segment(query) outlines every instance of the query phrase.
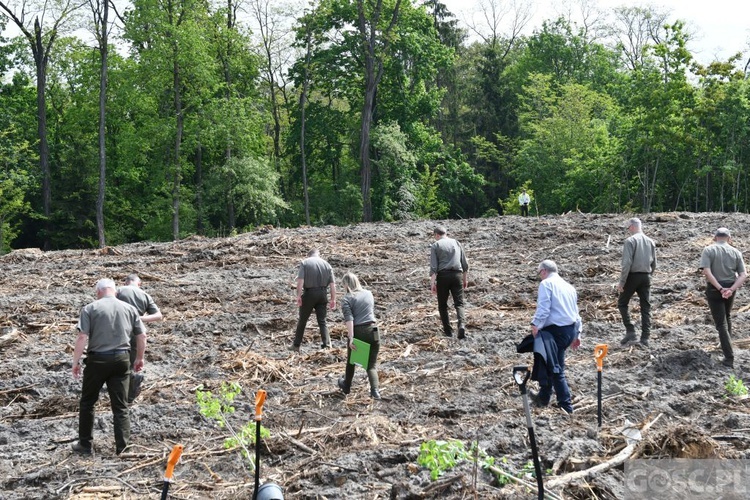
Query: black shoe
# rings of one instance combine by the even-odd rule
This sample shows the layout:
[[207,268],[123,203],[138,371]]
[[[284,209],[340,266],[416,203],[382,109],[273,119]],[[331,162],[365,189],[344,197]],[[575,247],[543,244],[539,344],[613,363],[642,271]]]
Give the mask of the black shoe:
[[529,390],[528,393],[531,404],[536,407],[545,407],[549,405],[549,401],[545,402],[542,401],[537,392]]
[[329,349],[331,348],[331,344],[321,344],[321,349]]
[[71,446],[72,451],[78,454],[85,455],[91,455],[92,453],[92,447],[90,446],[85,446],[80,443],[80,441],[74,442]]
[[371,392],[371,397],[376,400],[381,400],[381,397],[379,391],[376,389],[372,389]]
[[444,334],[447,337],[453,337],[453,332],[451,331],[445,331]]
[[126,450],[127,450],[127,447],[123,448],[116,448],[116,455],[120,455],[121,454]]
[[466,337],[465,332],[465,328],[461,327],[458,331],[458,339],[465,339]]
[[343,377],[340,377],[337,382],[338,386],[342,392],[347,396],[350,392],[350,387],[346,386],[345,381]]
[[727,359],[725,358],[722,362],[723,365],[730,368],[733,368],[733,359]]
[[131,405],[141,392],[144,378],[143,374],[138,373],[131,376],[129,389],[128,396],[128,403]]
[[564,406],[558,406],[562,412],[568,415],[572,415],[574,412],[573,408],[572,406],[568,406],[562,407]]
[[290,348],[290,350],[296,353],[299,353],[300,351],[300,346],[298,345],[292,345]]
[[629,343],[637,340],[635,333],[627,333],[625,337],[620,341],[621,345],[625,345]]
[[649,347],[649,343],[648,339],[642,338],[641,338],[640,342],[641,346],[645,347]]

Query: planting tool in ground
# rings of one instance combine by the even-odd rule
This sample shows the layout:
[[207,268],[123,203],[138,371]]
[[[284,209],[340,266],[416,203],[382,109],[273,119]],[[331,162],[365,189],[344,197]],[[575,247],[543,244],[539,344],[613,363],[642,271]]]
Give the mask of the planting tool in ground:
[[256,431],[255,442],[256,451],[255,462],[255,483],[254,487],[253,500],[283,500],[282,490],[278,485],[271,483],[266,483],[261,487],[259,487],[260,477],[260,449],[261,431],[262,409],[264,403],[266,399],[266,391],[261,389],[256,393],[255,410]]
[[179,460],[184,448],[182,444],[175,444],[167,460],[167,466],[165,472],[164,480],[161,497],[161,500],[166,500],[167,498],[169,488],[171,483],[175,465]]
[[538,489],[538,500],[544,500],[544,490],[542,472],[537,447],[532,420],[528,394],[526,385],[531,373],[526,365],[522,365],[513,367],[513,378],[518,385],[522,396],[530,442],[534,466]]
[[602,424],[602,378],[603,360],[607,353],[608,348],[607,344],[597,344],[594,349],[594,356],[596,361],[598,374],[597,400],[598,410],[598,427],[601,428]]

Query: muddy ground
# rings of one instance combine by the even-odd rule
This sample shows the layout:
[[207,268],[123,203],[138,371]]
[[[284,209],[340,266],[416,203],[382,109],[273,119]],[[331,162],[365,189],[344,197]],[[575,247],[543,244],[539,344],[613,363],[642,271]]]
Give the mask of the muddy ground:
[[[262,230],[225,239],[190,238],[174,243],[138,243],[97,251],[16,251],[0,258],[0,499],[37,498],[159,498],[168,453],[176,442],[186,447],[170,490],[171,499],[251,498],[254,475],[237,449],[224,449],[227,431],[199,414],[194,391],[200,387],[216,392],[223,382],[238,382],[244,388],[229,419],[235,428],[252,421],[255,390],[267,390],[263,424],[272,434],[263,441],[261,479],[281,485],[286,499],[536,498],[534,490],[520,483],[501,484],[492,473],[464,461],[433,482],[427,469],[416,464],[421,443],[437,439],[459,439],[468,447],[474,440],[507,473],[535,485],[527,470],[531,456],[521,397],[510,373],[513,365],[530,362],[528,355],[515,354],[515,344],[527,333],[535,305],[538,261],[552,257],[579,292],[585,337],[582,349],[568,356],[568,375],[577,412],[570,418],[554,408],[532,410],[546,481],[611,460],[627,446],[620,432],[627,422],[649,427],[633,450],[632,458],[750,458],[749,400],[727,397],[724,384],[731,373],[750,382],[748,344],[750,292],[741,289],[735,307],[735,370],[723,367],[717,338],[702,294],[706,285],[697,268],[700,252],[718,225],[732,228],[735,246],[750,255],[750,215],[669,213],[644,216],[645,233],[657,241],[659,264],[653,283],[653,330],[650,348],[619,345],[623,332],[616,306],[616,287],[626,216],[573,214],[523,219],[517,216],[445,222],[453,236],[463,243],[471,265],[467,292],[468,340],[460,341],[441,336],[435,297],[428,292],[428,257],[433,221],[337,227]],[[94,298],[93,285],[102,276],[120,280],[136,271],[166,317],[149,330],[145,389],[131,409],[132,447],[119,458],[114,453],[112,422],[106,391],[98,404],[94,457],[74,456],[69,449],[77,434],[77,407],[81,384],[70,375],[75,325],[80,308]],[[319,246],[339,278],[347,271],[355,271],[374,294],[382,335],[380,363],[381,401],[370,400],[365,372],[358,370],[350,396],[343,397],[335,386],[345,362],[345,330],[339,310],[328,314],[334,347],[322,352],[314,319],[310,320],[300,354],[290,352],[297,312],[293,291],[297,265],[310,246]],[[623,464],[551,489],[558,498],[624,498]],[[610,346],[603,370],[603,427],[597,432],[596,377],[593,348],[599,342]]]

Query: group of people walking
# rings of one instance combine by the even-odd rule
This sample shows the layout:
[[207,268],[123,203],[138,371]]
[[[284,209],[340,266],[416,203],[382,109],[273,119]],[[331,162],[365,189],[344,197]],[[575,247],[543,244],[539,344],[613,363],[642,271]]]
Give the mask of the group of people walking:
[[[706,279],[706,298],[710,312],[719,336],[720,343],[724,358],[722,362],[726,367],[734,367],[734,355],[731,340],[732,331],[731,320],[731,312],[737,291],[743,284],[747,277],[742,253],[731,245],[731,233],[728,228],[720,227],[714,232],[713,243],[705,247],[701,254],[699,267]],[[655,242],[643,234],[641,219],[633,218],[628,221],[628,230],[632,235],[625,240],[623,249],[621,274],[618,286],[619,293],[618,306],[626,332],[621,344],[625,345],[638,339],[628,310],[629,302],[635,293],[639,297],[641,320],[641,333],[639,343],[644,346],[648,346],[651,329],[651,302],[650,297],[651,277],[655,270],[657,263]]]
[[[79,407],[79,440],[72,444],[72,451],[85,455],[92,454],[94,416],[94,408],[98,400],[101,389],[106,385],[110,400],[115,438],[116,454],[120,454],[129,446],[130,434],[130,423],[128,407],[138,396],[143,378],[141,372],[145,364],[146,328],[144,324],[163,320],[162,314],[149,294],[140,288],[141,279],[133,273],[126,278],[124,286],[118,288],[112,279],[100,279],[95,286],[96,300],[82,308],[76,329],[78,333],[73,355],[72,375],[78,380],[83,372],[82,392]],[[82,357],[86,348],[86,358]]]
[[[540,384],[540,392],[533,397],[538,406],[548,406],[554,389],[558,407],[571,414],[573,408],[565,374],[565,353],[568,348],[578,349],[581,340],[582,322],[578,311],[576,290],[558,274],[557,264],[551,260],[544,260],[536,267],[540,280],[535,314],[532,320],[531,339],[541,335],[546,345],[549,377],[535,378]],[[656,242],[643,233],[642,221],[637,217],[627,220],[628,237],[623,246],[617,304],[626,332],[620,343],[625,346],[636,341],[648,348],[651,330],[651,281],[657,265]],[[731,311],[735,294],[746,278],[742,254],[729,243],[731,235],[727,228],[718,228],[714,236],[714,243],[703,250],[699,265],[707,279],[706,298],[718,332],[724,356],[723,364],[732,368],[734,359],[731,341]],[[435,226],[433,233],[436,241],[430,246],[430,290],[437,296],[439,313],[444,335],[451,337],[454,332],[449,315],[448,298],[452,297],[457,319],[457,338],[466,339],[466,322],[463,292],[467,285],[468,260],[461,244],[448,236],[445,226]],[[323,348],[330,347],[330,340],[326,325],[327,286],[331,292],[330,309],[336,309],[336,284],[331,266],[321,258],[317,250],[312,250],[300,266],[297,279],[297,301],[300,308],[293,350],[298,351],[303,337],[304,329],[312,310],[316,311]],[[375,316],[373,294],[363,288],[355,274],[347,273],[344,278],[345,296],[342,300],[342,310],[348,331],[347,360],[354,346],[351,339],[356,338],[371,344],[370,357],[367,371],[372,398],[380,399],[376,366],[380,340]],[[639,338],[628,308],[633,295],[638,295],[640,305],[641,333]],[[338,380],[339,388],[347,395],[350,391],[355,365],[347,363],[344,377]]]
[[[448,299],[452,296],[457,318],[457,338],[466,339],[463,291],[466,287],[469,265],[462,247],[455,239],[449,238],[445,226],[436,226],[433,232],[436,241],[431,245],[430,260],[430,287],[433,294],[437,295],[439,312],[444,334],[450,337],[453,333],[448,308]],[[347,350],[347,362],[344,376],[338,380],[338,386],[344,394],[349,394],[356,366],[348,361],[355,347],[354,338],[369,344],[367,369],[371,398],[381,400],[376,364],[380,346],[380,337],[374,310],[375,305],[372,293],[362,287],[358,277],[349,271],[342,279],[345,294],[342,300],[342,312],[348,335]],[[299,317],[291,350],[299,353],[306,325],[314,309],[321,337],[321,349],[331,348],[330,339],[326,323],[327,308],[336,309],[337,290],[334,273],[329,263],[322,259],[318,249],[311,249],[299,267],[297,277],[297,304],[299,308]],[[330,301],[326,290],[330,290]]]
[[[106,383],[114,419],[116,454],[122,453],[128,447],[130,430],[128,406],[138,396],[146,346],[146,323],[163,320],[162,315],[152,298],[140,288],[138,275],[130,275],[119,290],[111,279],[99,279],[95,288],[97,300],[82,308],[77,328],[78,334],[73,355],[73,376],[78,380],[83,370],[83,383],[79,415],[79,440],[71,446],[76,453],[90,454],[92,450],[94,410],[101,389]],[[533,401],[539,406],[548,406],[554,390],[558,406],[567,413],[574,412],[565,373],[565,355],[568,348],[579,348],[582,335],[582,326],[576,289],[559,275],[557,264],[551,260],[543,260],[537,267],[539,280],[536,309],[531,322],[530,342],[544,350],[547,365],[543,376],[534,378],[541,386]],[[651,281],[657,265],[656,243],[644,234],[641,219],[632,218],[626,223],[630,236],[624,241],[617,301],[625,331],[621,344],[626,345],[637,340],[643,346],[648,347],[651,329]],[[714,243],[703,249],[699,266],[707,280],[706,297],[719,337],[724,357],[723,364],[732,368],[734,360],[731,338],[732,329],[730,315],[736,293],[747,278],[742,253],[730,244],[731,236],[729,229],[722,227],[714,232]],[[430,248],[429,274],[431,291],[437,298],[439,315],[444,336],[452,337],[454,333],[447,300],[452,297],[456,315],[457,339],[467,339],[464,300],[469,264],[462,245],[449,236],[445,226],[436,226],[433,231],[435,241]],[[377,368],[380,340],[373,294],[364,288],[356,274],[349,272],[342,277],[343,293],[341,307],[347,333],[347,363],[342,377],[338,379],[338,387],[345,394],[350,394],[355,368],[348,360],[357,346],[356,339],[370,345],[366,368],[372,399],[381,399]],[[327,309],[335,310],[337,303],[336,282],[332,267],[314,248],[301,263],[297,275],[296,298],[299,315],[291,350],[299,352],[308,319],[315,311],[323,350],[332,346],[326,322]],[[634,294],[640,301],[641,334],[639,339],[629,313],[629,303]],[[81,358],[87,347],[87,358]]]

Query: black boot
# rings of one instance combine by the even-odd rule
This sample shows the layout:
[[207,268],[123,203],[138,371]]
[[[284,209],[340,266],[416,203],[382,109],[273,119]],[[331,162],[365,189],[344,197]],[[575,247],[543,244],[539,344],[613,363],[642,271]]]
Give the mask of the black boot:
[[350,394],[350,386],[348,386],[345,382],[345,381],[344,377],[342,377],[338,379],[338,386],[342,392],[346,395]]

